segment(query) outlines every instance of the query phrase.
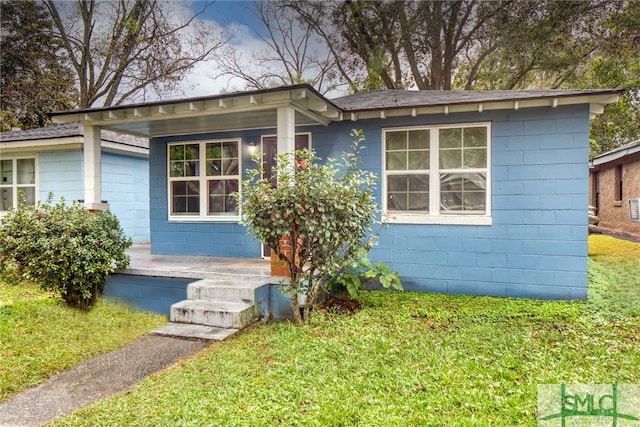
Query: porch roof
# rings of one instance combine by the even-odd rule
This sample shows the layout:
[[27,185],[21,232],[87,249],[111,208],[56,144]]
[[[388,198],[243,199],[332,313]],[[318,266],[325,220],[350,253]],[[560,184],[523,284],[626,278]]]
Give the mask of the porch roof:
[[55,123],[79,122],[89,125],[124,133],[143,136],[148,138],[175,135],[268,128],[275,128],[277,124],[277,108],[282,107],[292,107],[295,111],[295,125],[328,125],[329,121],[341,118],[341,110],[312,87],[305,84],[261,90],[228,93],[211,96],[108,107],[55,112],[50,115]]

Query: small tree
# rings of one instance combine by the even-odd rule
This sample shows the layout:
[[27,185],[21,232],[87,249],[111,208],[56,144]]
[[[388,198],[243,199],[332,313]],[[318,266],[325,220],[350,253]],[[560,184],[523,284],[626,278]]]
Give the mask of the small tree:
[[53,205],[51,194],[46,202],[33,206],[26,206],[21,202],[17,208],[10,211],[0,222],[0,277],[14,283],[23,280],[28,280],[38,284],[45,290],[52,290],[60,295],[68,305],[86,310],[90,308],[102,293],[108,276],[117,269],[127,268],[130,258],[124,251],[133,244],[130,238],[125,237],[116,217],[108,211],[92,213],[79,204],[66,205],[64,199]]
[[[353,152],[343,154],[341,162],[329,158],[325,164],[319,164],[313,151],[303,150],[278,156],[276,166],[278,185],[274,187],[268,177],[263,177],[263,166],[247,171],[248,177],[243,183],[244,200],[241,200],[244,223],[255,237],[272,248],[279,259],[285,262],[291,279],[282,286],[290,296],[294,320],[298,324],[309,322],[311,309],[318,296],[324,291],[329,280],[347,266],[357,261],[363,248],[369,249],[377,235],[373,231],[379,209],[374,199],[374,191],[377,179],[374,174],[359,169],[359,154],[363,146],[364,135],[361,130],[353,130]],[[307,296],[302,314],[299,309],[298,295]],[[284,238],[290,247],[280,244]]]

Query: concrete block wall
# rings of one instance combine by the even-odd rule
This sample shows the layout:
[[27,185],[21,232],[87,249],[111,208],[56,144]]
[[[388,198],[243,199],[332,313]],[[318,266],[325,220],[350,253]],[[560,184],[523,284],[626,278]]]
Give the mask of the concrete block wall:
[[[380,119],[335,123],[325,127],[299,128],[299,132],[312,131],[312,146],[322,158],[339,157],[341,152],[349,149],[351,128],[361,128],[365,132],[367,149],[362,153],[362,166],[382,176],[382,128],[402,126],[484,122],[492,122],[492,225],[447,225],[391,224],[382,232],[380,244],[371,251],[371,259],[384,261],[401,274],[406,290],[561,299],[586,299],[588,175],[588,105],[527,109]],[[248,235],[244,227],[236,223],[204,223],[168,222],[167,208],[166,143],[172,140],[190,140],[185,136],[152,141],[150,163],[152,173],[150,184],[152,251],[156,253],[258,257],[261,245]],[[259,140],[261,134],[273,134],[273,130],[260,130],[226,135],[199,135],[192,138],[243,137],[243,169],[250,164],[246,144],[250,140]],[[381,189],[376,196],[381,200]]]
[[56,150],[54,151],[43,151],[38,154],[39,180],[39,196],[40,200],[46,200],[49,193],[53,193],[55,202],[62,196],[68,201],[80,200],[84,198],[82,155],[81,150]]
[[208,134],[155,139],[150,141],[150,156],[149,160],[150,174],[150,210],[151,248],[152,253],[166,254],[216,256],[258,258],[261,256],[261,244],[246,232],[246,228],[237,222],[189,221],[168,221],[168,212],[167,143],[175,141],[195,141],[204,139],[235,138],[241,137],[242,158],[241,162],[243,170],[254,167],[248,148],[248,141],[260,142],[260,134],[273,133],[273,130],[262,132],[241,132],[229,134]]
[[[109,201],[110,209],[118,218],[126,234],[138,243],[150,241],[149,224],[148,178],[148,159],[107,153],[103,153],[102,159],[103,199]],[[69,202],[84,199],[84,178],[83,155],[80,149],[74,150],[61,150],[43,151],[38,154],[39,180],[39,200],[46,200],[49,193],[53,193],[54,203],[62,197]]]
[[137,243],[150,242],[149,215],[149,164],[147,158],[127,156],[109,153],[103,153],[102,158],[102,199],[108,201],[110,210],[116,215],[126,233]]
[[[492,121],[492,226],[391,224],[382,233],[380,245],[371,251],[371,258],[385,261],[402,275],[406,289],[421,291],[557,299],[586,299],[588,175],[588,110],[587,105],[497,112],[429,117],[423,124],[436,124],[454,122]],[[414,124],[403,120],[384,122],[385,127]]]

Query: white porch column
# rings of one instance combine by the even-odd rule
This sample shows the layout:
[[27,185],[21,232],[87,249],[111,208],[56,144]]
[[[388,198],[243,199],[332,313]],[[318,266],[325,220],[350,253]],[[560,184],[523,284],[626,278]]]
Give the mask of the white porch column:
[[108,204],[102,202],[101,175],[101,128],[94,126],[88,126],[84,125],[84,143],[83,147],[84,159],[84,205],[87,209],[94,210],[103,210],[108,209]]
[[277,112],[277,154],[292,153],[295,151],[295,110],[289,106],[284,107],[278,107]]

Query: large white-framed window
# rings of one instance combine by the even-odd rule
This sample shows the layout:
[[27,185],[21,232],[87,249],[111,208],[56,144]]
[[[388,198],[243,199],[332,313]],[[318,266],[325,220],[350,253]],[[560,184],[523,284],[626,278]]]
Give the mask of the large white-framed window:
[[238,205],[232,194],[240,190],[241,176],[241,160],[240,139],[222,139],[212,140],[176,142],[168,144],[168,185],[169,219],[180,221],[198,220],[211,221],[236,221],[240,218]]
[[384,208],[388,214],[390,222],[405,223],[491,225],[491,123],[476,123],[396,128],[383,128],[383,165],[384,175],[383,186]]
[[18,205],[20,191],[24,194],[24,201],[25,205],[31,206],[35,205],[38,199],[37,183],[38,181],[38,166],[37,157],[33,156],[27,157],[5,158],[0,160],[0,214],[4,213],[13,207]]

